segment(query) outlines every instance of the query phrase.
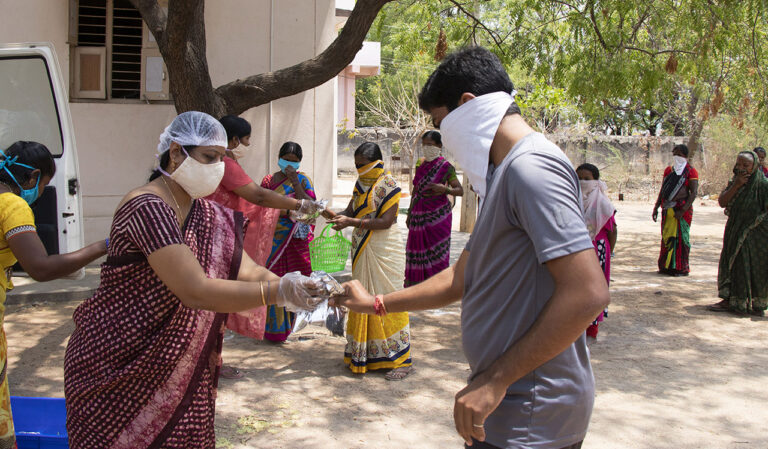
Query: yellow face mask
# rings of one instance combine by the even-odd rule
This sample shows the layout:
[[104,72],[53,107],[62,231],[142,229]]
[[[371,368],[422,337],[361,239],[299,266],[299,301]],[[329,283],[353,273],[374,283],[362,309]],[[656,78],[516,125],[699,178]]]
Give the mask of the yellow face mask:
[[361,167],[357,168],[358,173],[361,184],[365,185],[369,187],[371,185],[384,174],[384,165],[382,160],[377,160],[372,162]]

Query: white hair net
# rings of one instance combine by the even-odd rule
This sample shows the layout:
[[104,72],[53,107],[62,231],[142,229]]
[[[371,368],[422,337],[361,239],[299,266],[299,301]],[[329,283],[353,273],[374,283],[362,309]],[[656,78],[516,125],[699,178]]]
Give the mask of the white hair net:
[[162,154],[170,148],[171,142],[175,142],[183,146],[221,146],[226,148],[228,144],[226,131],[221,123],[216,119],[210,115],[202,112],[194,111],[189,111],[178,115],[171,124],[167,126],[159,138],[158,153]]

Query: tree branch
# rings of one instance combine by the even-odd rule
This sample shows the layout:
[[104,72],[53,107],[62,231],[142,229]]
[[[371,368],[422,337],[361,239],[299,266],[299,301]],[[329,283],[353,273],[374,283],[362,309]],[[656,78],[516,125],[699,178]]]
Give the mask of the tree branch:
[[382,7],[393,0],[358,0],[342,31],[326,50],[313,58],[284,69],[252,76],[225,84],[216,89],[215,93],[223,102],[226,113],[238,115],[249,109],[283,97],[291,96],[323,84],[337,75],[347,67],[361,48],[368,31]]
[[590,21],[591,19],[592,26],[601,45],[604,49],[608,50],[608,47],[598,27],[595,15],[594,6],[594,1],[591,1],[589,4]]
[[155,38],[158,43],[164,38],[167,22],[167,16],[156,0],[129,0],[134,7],[139,11],[144,21]]
[[626,50],[632,50],[636,51],[653,56],[657,56],[662,54],[671,53],[677,53],[695,55],[698,53],[690,51],[674,49],[654,51],[644,49],[632,46],[624,46],[623,49]]
[[756,40],[756,29],[759,18],[761,14],[759,10],[755,15],[755,19],[752,24],[751,31],[751,39],[752,55],[754,62],[754,66],[757,73],[761,81],[764,99],[767,97],[766,92],[766,82],[761,69],[760,65],[759,54],[757,49]]
[[503,42],[499,40],[499,36],[495,32],[490,29],[481,21],[477,17],[467,10],[466,10],[462,4],[455,0],[449,0],[452,4],[456,6],[461,12],[474,21],[476,25],[478,25],[484,29],[488,33],[495,43],[499,50],[503,51],[502,46]]

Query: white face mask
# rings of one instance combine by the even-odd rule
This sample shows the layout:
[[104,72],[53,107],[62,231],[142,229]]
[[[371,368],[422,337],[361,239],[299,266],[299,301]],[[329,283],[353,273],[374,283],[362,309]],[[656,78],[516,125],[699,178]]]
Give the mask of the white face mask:
[[580,186],[582,191],[582,195],[585,197],[592,193],[593,190],[599,186],[600,181],[596,180],[579,180]]
[[232,157],[236,160],[240,159],[245,156],[246,150],[241,146],[239,146],[235,148],[230,150],[226,150],[231,152]]
[[225,166],[223,161],[211,164],[204,164],[196,160],[189,155],[186,150],[182,148],[187,157],[169,177],[179,184],[193,199],[205,197],[215,192],[224,175]]
[[678,176],[681,175],[687,163],[687,158],[675,155],[674,157],[673,155],[674,163],[673,168],[675,172]]
[[444,117],[440,124],[440,129],[444,146],[457,162],[464,172],[476,193],[484,200],[486,195],[486,177],[488,169],[490,148],[500,123],[514,99],[508,92],[497,92],[477,97],[464,103]]
[[422,152],[427,162],[430,162],[440,157],[442,148],[431,145],[423,145],[422,148]]

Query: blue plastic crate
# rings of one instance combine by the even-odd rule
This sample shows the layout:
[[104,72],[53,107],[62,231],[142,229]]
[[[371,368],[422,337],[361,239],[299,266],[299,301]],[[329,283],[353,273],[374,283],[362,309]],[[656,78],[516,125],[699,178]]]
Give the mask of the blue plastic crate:
[[66,407],[64,398],[43,398],[11,396],[11,406],[18,448],[23,449],[69,449],[66,427]]

